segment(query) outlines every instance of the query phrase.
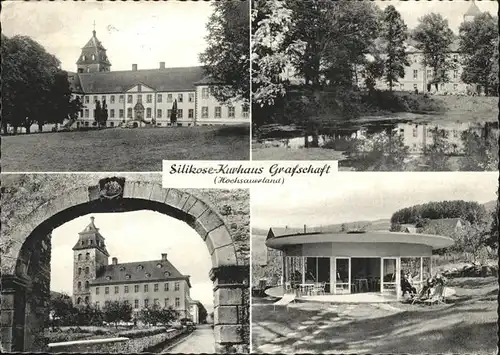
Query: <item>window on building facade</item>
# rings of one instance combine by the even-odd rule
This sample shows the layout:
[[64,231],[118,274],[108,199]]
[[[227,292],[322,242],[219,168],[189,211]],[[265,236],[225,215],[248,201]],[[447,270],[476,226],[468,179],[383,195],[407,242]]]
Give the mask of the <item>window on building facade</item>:
[[124,118],[124,110],[123,109],[119,109],[119,118]]
[[105,294],[109,294],[109,287],[105,287]]
[[86,255],[85,259],[88,260],[90,259],[90,253],[86,253]]
[[127,103],[132,103],[132,95],[127,95]]
[[144,292],[148,292],[148,284],[145,284],[144,287]]
[[102,96],[101,99],[102,103],[103,102],[106,100],[106,96]]
[[82,58],[84,62],[87,58],[86,55],[83,55]]
[[89,298],[88,296],[85,296],[85,297],[84,301],[85,299],[85,304],[89,304],[90,299]]
[[134,301],[134,308],[137,309],[139,308],[139,301],[140,300],[136,299]]
[[220,106],[216,106],[215,108],[215,112],[214,114],[215,118],[221,118],[221,108]]
[[416,79],[418,78],[418,70],[413,70],[413,78]]
[[93,96],[93,101],[95,104],[98,100],[98,97],[97,96]]
[[188,109],[188,118],[194,118],[194,109]]
[[177,297],[175,299],[175,306],[176,308],[180,307],[180,299],[181,298]]
[[432,70],[427,70],[427,77],[432,77]]
[[453,56],[453,60],[454,62],[458,62],[458,54],[454,54]]
[[100,290],[99,287],[96,287],[96,295],[99,295],[100,294]]
[[453,78],[456,79],[458,78],[458,70],[454,70],[453,74]]
[[89,118],[89,109],[85,109],[84,113],[85,117],[85,118]]
[[155,306],[159,306],[159,299],[154,299],[154,304]]
[[86,267],[85,270],[85,274],[88,275],[89,273],[89,267]]
[[183,102],[183,95],[184,94],[180,93],[178,95],[178,102],[181,103]]
[[144,307],[146,307],[146,309],[149,305],[149,301],[150,300],[146,299],[144,301]]
[[82,269],[80,266],[78,269],[78,275],[81,275],[82,271]]
[[130,286],[126,285],[124,287],[124,293],[129,293],[129,287]]
[[418,87],[417,84],[414,84],[413,87],[415,91]]
[[242,114],[244,118],[248,118],[249,116],[249,106],[247,105],[242,105]]
[[100,302],[98,301],[95,302],[95,307],[98,309],[100,309]]
[[183,118],[183,109],[178,109],[177,112],[177,118],[181,118],[179,119]]
[[88,104],[89,102],[89,96],[85,96],[85,103]]
[[88,290],[89,288],[89,281],[85,281],[85,289]]
[[110,103],[113,104],[115,103],[115,97],[116,96],[112,95],[110,97]]
[[169,305],[169,298],[165,298],[164,301],[164,306],[166,309]]
[[131,274],[126,274],[125,277],[125,279],[129,280],[131,276],[129,275]]
[[77,289],[80,290],[81,290],[81,283],[79,280],[77,284]]
[[234,118],[235,116],[235,108],[234,106],[230,106],[229,108],[228,106],[228,117],[230,118]]
[[208,118],[209,112],[209,108],[207,106],[203,106],[202,109],[202,118]]
[[82,256],[82,254],[78,254],[77,260],[80,261]]
[[188,93],[188,102],[194,102],[194,93]]
[[132,118],[132,108],[127,108],[127,118]]
[[117,294],[119,293],[119,286],[115,286],[114,289],[114,293]]
[[157,100],[160,104],[162,101],[162,94],[158,94],[157,96]]
[[82,117],[83,117],[84,113],[83,114],[84,110],[82,108],[79,112],[79,116]]
[[152,112],[152,110],[149,106],[146,110],[146,116],[147,118],[151,118]]
[[96,60],[94,59],[96,58],[94,54],[92,54],[92,60]]
[[124,95],[119,95],[119,103],[124,103]]
[[153,102],[152,101],[152,94],[147,94],[146,98],[146,102],[149,103]]
[[142,96],[143,95],[139,94],[137,96],[137,103],[142,103]]
[[158,292],[159,288],[157,283],[155,284],[154,285],[154,292]]
[[157,118],[162,118],[162,110],[161,109],[157,109]]
[[175,282],[174,287],[174,291],[179,291],[180,287],[180,283],[179,282]]
[[173,95],[171,94],[167,94],[167,103],[169,103],[173,102]]
[[417,137],[418,136],[418,132],[417,128],[413,128],[413,137]]
[[164,285],[164,291],[169,291],[169,284],[167,281]]
[[134,292],[137,293],[139,292],[139,285],[134,285]]
[[172,111],[171,109],[167,109],[167,118],[170,117],[171,117]]
[[115,110],[114,109],[110,109],[110,118],[114,118],[115,116]]
[[209,97],[209,89],[207,88],[202,88],[202,99],[208,99]]

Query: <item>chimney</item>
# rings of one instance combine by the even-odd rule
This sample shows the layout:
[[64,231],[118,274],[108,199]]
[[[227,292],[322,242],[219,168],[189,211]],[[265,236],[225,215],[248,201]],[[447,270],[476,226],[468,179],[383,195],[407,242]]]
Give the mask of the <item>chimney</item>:
[[161,62],[159,63],[160,65],[160,69],[165,69],[165,62]]
[[132,64],[132,71],[137,71],[137,64]]
[[162,260],[167,260],[167,253],[162,253],[161,256]]
[[118,259],[115,257],[113,257],[112,260],[112,265],[117,265],[118,263]]
[[306,232],[306,225],[304,223],[304,235]]

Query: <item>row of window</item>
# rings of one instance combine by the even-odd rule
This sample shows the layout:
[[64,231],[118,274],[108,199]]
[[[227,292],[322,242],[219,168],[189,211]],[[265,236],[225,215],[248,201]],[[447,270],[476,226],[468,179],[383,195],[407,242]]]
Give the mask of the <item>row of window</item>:
[[[77,286],[78,291],[80,291],[82,289],[82,285],[81,281],[78,281]],[[89,281],[85,281],[84,288],[85,286],[85,290],[88,290],[90,286],[89,283]]]
[[[418,77],[419,71],[415,69],[413,71],[413,79],[418,79]],[[453,77],[454,79],[458,79],[459,76],[458,71],[459,70],[454,70],[453,73]],[[429,69],[428,71],[427,69],[427,78],[432,77],[433,71]]]
[[[405,90],[405,85],[402,83],[400,83],[399,88],[400,86],[400,90]],[[440,90],[444,90],[445,89],[445,85],[446,84],[442,83],[440,85]],[[458,90],[458,84],[453,84],[453,90]],[[418,84],[413,84],[413,90],[417,90],[418,88]]]
[[[88,245],[92,245],[94,244],[94,240],[92,239],[88,239],[87,242]],[[99,240],[95,240],[96,245],[98,246],[102,245],[101,244]],[[85,241],[83,239],[80,243],[82,246],[85,245]]]
[[[421,63],[422,59],[422,57],[417,55],[413,56],[411,56],[408,58],[410,63]],[[452,58],[453,62],[458,63],[459,59],[458,54],[453,54]]]
[[[118,96],[118,103],[125,103],[125,95],[109,95],[109,103],[114,105],[115,101],[115,97]],[[175,97],[178,103],[184,103],[184,93],[180,93]],[[166,94],[166,102],[171,104],[174,100],[174,94]],[[188,93],[188,102],[194,102],[195,97],[195,93]],[[136,94],[136,103],[143,103],[142,94]],[[152,103],[153,94],[146,94],[146,103]],[[132,104],[133,102],[133,95],[129,94],[127,97],[127,103]],[[157,94],[157,102],[159,103],[163,102],[163,94]],[[90,96],[84,96],[84,100],[86,104],[90,104]],[[101,99],[101,103],[106,101],[107,96],[102,94]],[[93,99],[93,103],[96,103],[98,100],[98,96],[94,94]]]
[[[214,118],[222,118],[222,107],[217,105],[214,109]],[[201,112],[201,118],[209,118],[209,106],[203,106]],[[235,107],[229,106],[227,109],[227,118],[235,118]],[[116,113],[115,109],[108,109],[108,118],[116,118]],[[80,112],[80,116],[85,118],[89,118],[89,109],[85,109]],[[247,119],[249,111],[247,106],[242,106],[243,113],[243,117]],[[178,120],[183,118],[183,109],[177,109],[176,111]],[[152,109],[148,107],[146,110],[146,118],[152,118]],[[127,112],[127,118],[133,118],[133,109],[128,107]],[[125,109],[118,109],[118,118],[124,118]],[[163,109],[157,109],[156,118],[163,118]],[[188,118],[194,118],[194,109],[188,109]],[[165,118],[169,118],[172,113],[172,109],[167,109]],[[94,118],[95,116],[95,109],[94,111]]]
[[[174,282],[174,291],[179,291],[180,289],[180,282],[175,281],[177,282]],[[159,289],[159,285],[160,284],[157,283],[153,284],[153,291],[158,293]],[[164,291],[169,291],[170,287],[169,282],[165,282],[167,283],[164,283]],[[144,284],[143,287],[143,292],[149,292],[149,284]],[[120,290],[120,286],[114,286],[114,294],[119,294]],[[129,293],[129,285],[124,285],[123,288],[123,292],[125,293]],[[137,293],[140,291],[140,285],[134,285],[134,292]],[[111,288],[107,286],[103,289],[105,294],[109,294]],[[100,287],[96,287],[95,291],[97,296],[100,294]]]
[[[180,298],[176,296],[174,303],[174,307],[176,308],[180,307]],[[165,298],[164,301],[164,307],[166,308],[170,306],[170,302],[169,298]],[[137,309],[139,308],[139,300],[135,298],[134,303],[134,308]],[[144,299],[143,303],[144,307],[148,307],[149,305],[149,299]],[[160,306],[160,302],[159,299],[154,299],[153,302],[155,306]],[[100,302],[96,300],[95,304],[96,308],[100,308]],[[109,304],[110,301],[105,301],[105,306]],[[81,302],[81,301],[80,297],[77,301],[77,303]],[[123,302],[127,304],[130,302],[127,300]],[[86,302],[87,304],[88,302],[88,297],[85,298]]]
[[[86,253],[85,256],[85,260],[89,260],[90,258],[90,253]],[[82,253],[78,254],[77,259],[79,261],[83,260],[82,259],[82,254],[80,254]]]
[[[451,131],[454,138],[458,138],[460,135],[460,131],[453,129]],[[427,129],[426,134],[428,138],[432,138],[434,133],[432,130],[428,130]],[[418,132],[417,128],[413,128],[413,137],[418,137]],[[441,134],[446,135],[446,130],[443,130]],[[443,137],[445,138],[444,135]]]

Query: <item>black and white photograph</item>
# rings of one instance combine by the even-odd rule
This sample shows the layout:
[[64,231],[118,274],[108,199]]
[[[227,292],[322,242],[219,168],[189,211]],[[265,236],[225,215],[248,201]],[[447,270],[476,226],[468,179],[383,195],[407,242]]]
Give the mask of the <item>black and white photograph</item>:
[[307,188],[307,193],[297,194],[292,187],[260,194],[252,194],[252,311],[252,353],[371,354],[383,353],[402,354],[497,354],[498,330],[498,173],[398,173],[344,172],[329,181],[330,190],[323,184]]
[[327,1],[284,0],[280,1],[253,1],[252,13],[252,160],[338,160],[340,170],[348,171],[498,171],[498,36],[498,1]]
[[250,156],[250,48],[249,1],[159,1],[76,2],[70,1],[4,1],[2,6],[2,170],[9,172],[120,171],[161,171],[161,160],[248,160]]
[[161,185],[161,174],[129,174],[114,176],[94,174],[2,174],[1,296],[2,314],[1,352],[96,353],[249,353],[249,222],[250,216],[249,191],[241,189],[164,189]]

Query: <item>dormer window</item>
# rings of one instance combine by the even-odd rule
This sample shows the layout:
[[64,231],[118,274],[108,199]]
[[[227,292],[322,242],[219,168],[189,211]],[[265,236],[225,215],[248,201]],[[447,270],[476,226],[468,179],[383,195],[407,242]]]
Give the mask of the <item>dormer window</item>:
[[84,56],[83,54],[82,58],[84,62],[86,59],[87,59],[85,54]]
[[92,54],[92,60],[95,60],[95,56],[96,55]]
[[111,276],[106,276],[106,280],[109,280],[107,281],[111,280]]
[[137,270],[142,270],[143,268],[143,266],[142,265],[138,265],[137,268]]
[[160,263],[158,263],[157,266],[157,268],[162,268],[162,264]]
[[170,275],[170,272],[167,271],[163,274],[167,277],[171,276]]
[[150,273],[146,273],[145,276],[149,278],[150,276],[151,278],[151,274]]
[[126,270],[125,269],[122,265],[119,270],[122,271]]
[[126,280],[130,279],[131,275],[130,274],[126,274],[125,277],[125,279],[128,279]]

